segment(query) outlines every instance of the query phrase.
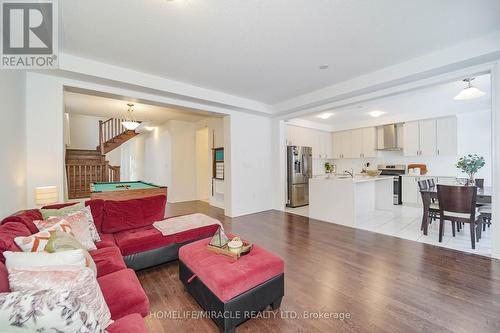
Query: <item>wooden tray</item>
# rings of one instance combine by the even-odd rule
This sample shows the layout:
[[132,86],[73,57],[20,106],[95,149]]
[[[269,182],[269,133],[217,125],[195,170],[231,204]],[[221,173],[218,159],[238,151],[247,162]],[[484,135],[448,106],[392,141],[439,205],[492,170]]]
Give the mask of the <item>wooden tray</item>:
[[420,168],[420,175],[424,175],[428,172],[427,167],[425,164],[410,164],[407,166],[408,170],[414,168]]
[[207,245],[207,249],[212,252],[226,256],[230,257],[236,260],[240,258],[240,256],[244,255],[250,252],[253,246],[253,244],[249,242],[245,241],[242,241],[243,243],[242,249],[241,249],[240,253],[235,253],[230,251],[228,245],[226,245],[223,247],[219,247],[208,244]]

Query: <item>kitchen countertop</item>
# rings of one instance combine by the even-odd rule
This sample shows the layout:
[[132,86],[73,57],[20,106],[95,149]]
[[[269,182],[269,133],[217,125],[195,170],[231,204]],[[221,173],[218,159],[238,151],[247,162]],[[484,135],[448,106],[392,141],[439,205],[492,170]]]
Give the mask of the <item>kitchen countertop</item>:
[[353,179],[349,176],[330,176],[328,179],[325,175],[325,177],[319,177],[311,179],[311,180],[316,181],[351,181],[355,183],[366,182],[371,182],[375,181],[388,180],[388,179],[393,180],[393,176],[383,176],[373,177],[356,175]]
[[456,178],[460,176],[454,175],[446,175],[448,176],[442,175],[438,175],[430,173],[428,173],[423,175],[409,174],[403,174],[400,176],[405,177],[435,177],[440,178],[438,177],[445,178]]

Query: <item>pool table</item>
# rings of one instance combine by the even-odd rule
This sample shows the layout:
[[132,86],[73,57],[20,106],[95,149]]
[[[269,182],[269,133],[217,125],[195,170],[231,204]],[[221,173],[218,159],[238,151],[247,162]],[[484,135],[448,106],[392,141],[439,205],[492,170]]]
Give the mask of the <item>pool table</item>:
[[126,200],[146,197],[159,195],[163,195],[167,196],[167,187],[155,185],[153,184],[141,181],[130,181],[126,182],[97,182],[91,184],[91,199],[116,200]]

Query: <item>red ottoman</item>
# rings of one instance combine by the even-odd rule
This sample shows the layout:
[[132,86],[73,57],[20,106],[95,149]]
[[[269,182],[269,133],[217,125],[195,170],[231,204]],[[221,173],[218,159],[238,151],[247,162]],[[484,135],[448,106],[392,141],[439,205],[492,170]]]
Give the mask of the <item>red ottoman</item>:
[[247,320],[270,305],[273,310],[279,308],[284,292],[284,263],[282,259],[260,247],[255,245],[250,253],[237,260],[210,252],[206,247],[211,238],[207,238],[181,247],[179,251],[179,276],[186,289],[209,314],[223,333],[234,332],[237,325]]

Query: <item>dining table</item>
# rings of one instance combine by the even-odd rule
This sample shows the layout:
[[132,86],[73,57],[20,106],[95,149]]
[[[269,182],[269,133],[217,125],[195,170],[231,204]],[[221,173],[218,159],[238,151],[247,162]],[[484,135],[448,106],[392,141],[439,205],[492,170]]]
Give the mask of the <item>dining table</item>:
[[[430,221],[430,216],[429,212],[430,206],[433,201],[437,201],[438,195],[437,190],[437,186],[433,186],[428,188],[420,190],[422,196],[423,210],[423,231],[424,235],[428,235],[428,228]],[[480,205],[491,204],[492,200],[492,194],[493,190],[492,187],[486,186],[481,188],[477,187],[476,205]]]

